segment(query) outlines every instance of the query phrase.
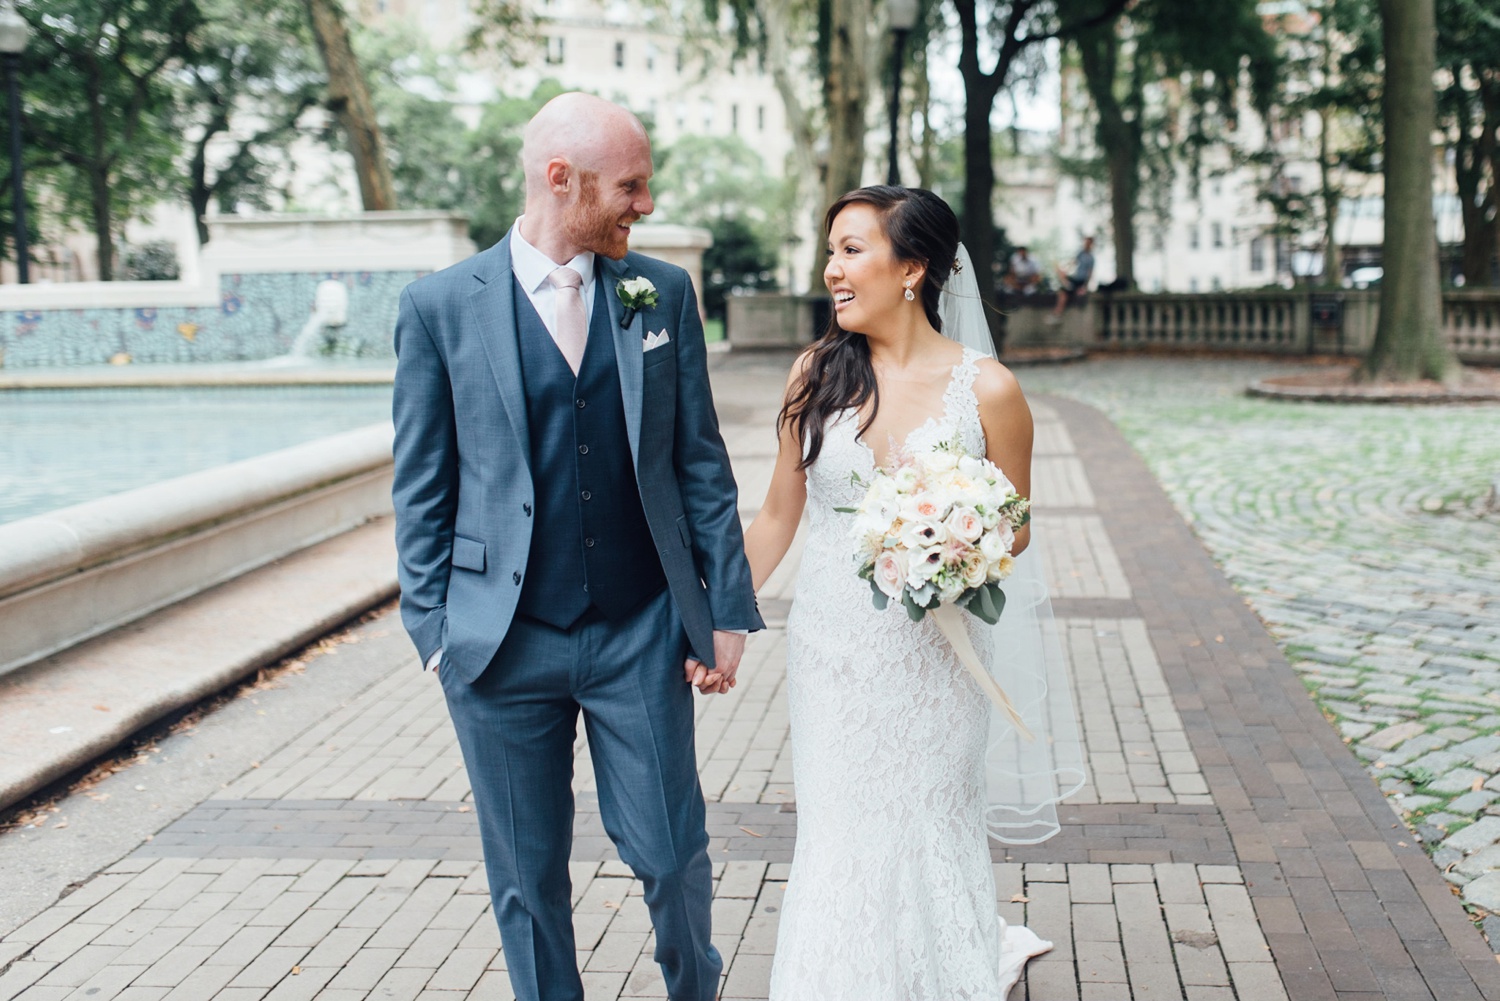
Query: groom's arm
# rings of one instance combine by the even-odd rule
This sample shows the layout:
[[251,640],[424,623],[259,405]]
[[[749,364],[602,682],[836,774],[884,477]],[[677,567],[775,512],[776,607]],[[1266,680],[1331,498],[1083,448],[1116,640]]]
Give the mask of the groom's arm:
[[430,664],[442,647],[457,496],[458,453],[451,385],[445,364],[409,288],[401,293],[395,339],[397,362],[393,399],[393,419],[395,428],[393,497],[402,618],[424,664]]
[[705,585],[715,631],[748,631],[765,628],[756,606],[738,513],[737,490],[714,410],[708,373],[704,335],[692,282],[685,275],[677,322],[677,402],[674,465],[691,533],[696,565]]

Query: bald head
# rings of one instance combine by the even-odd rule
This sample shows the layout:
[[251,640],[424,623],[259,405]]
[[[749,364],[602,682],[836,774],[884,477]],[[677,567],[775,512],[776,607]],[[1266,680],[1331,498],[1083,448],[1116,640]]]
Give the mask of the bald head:
[[528,198],[548,187],[546,172],[548,164],[557,159],[565,160],[576,170],[598,174],[622,156],[628,155],[649,142],[643,125],[630,111],[603,99],[586,93],[569,92],[552,99],[530,120],[523,133],[522,161],[525,173]]
[[568,92],[549,101],[526,126],[523,135],[522,159],[526,180],[526,200],[521,236],[561,265],[581,251],[591,251],[618,260],[627,253],[631,225],[655,209],[648,184],[653,172],[649,139],[641,122],[626,109],[592,95]]

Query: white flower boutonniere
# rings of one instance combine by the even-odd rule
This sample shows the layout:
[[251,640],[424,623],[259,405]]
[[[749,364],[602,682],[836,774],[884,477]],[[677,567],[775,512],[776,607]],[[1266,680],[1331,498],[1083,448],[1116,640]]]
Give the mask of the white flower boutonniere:
[[622,327],[628,329],[636,313],[641,310],[655,307],[659,299],[656,288],[650,280],[644,277],[639,276],[619,281],[616,286],[616,291],[625,308],[621,321]]

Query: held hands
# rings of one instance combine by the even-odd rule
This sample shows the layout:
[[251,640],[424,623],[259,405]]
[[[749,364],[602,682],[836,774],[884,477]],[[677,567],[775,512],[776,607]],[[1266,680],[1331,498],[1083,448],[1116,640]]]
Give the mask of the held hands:
[[701,694],[723,694],[736,685],[736,675],[746,642],[746,635],[739,633],[715,630],[713,636],[715,668],[711,669],[695,658],[690,656],[684,663],[686,681],[698,688]]

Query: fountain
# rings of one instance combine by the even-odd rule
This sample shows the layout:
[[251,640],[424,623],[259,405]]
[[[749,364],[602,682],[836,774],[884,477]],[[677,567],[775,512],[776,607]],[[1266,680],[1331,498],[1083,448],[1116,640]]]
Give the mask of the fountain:
[[319,349],[326,330],[343,327],[347,323],[349,291],[343,282],[330,279],[319,282],[316,288],[312,312],[287,353],[269,360],[269,364],[276,366],[319,364],[323,354]]

